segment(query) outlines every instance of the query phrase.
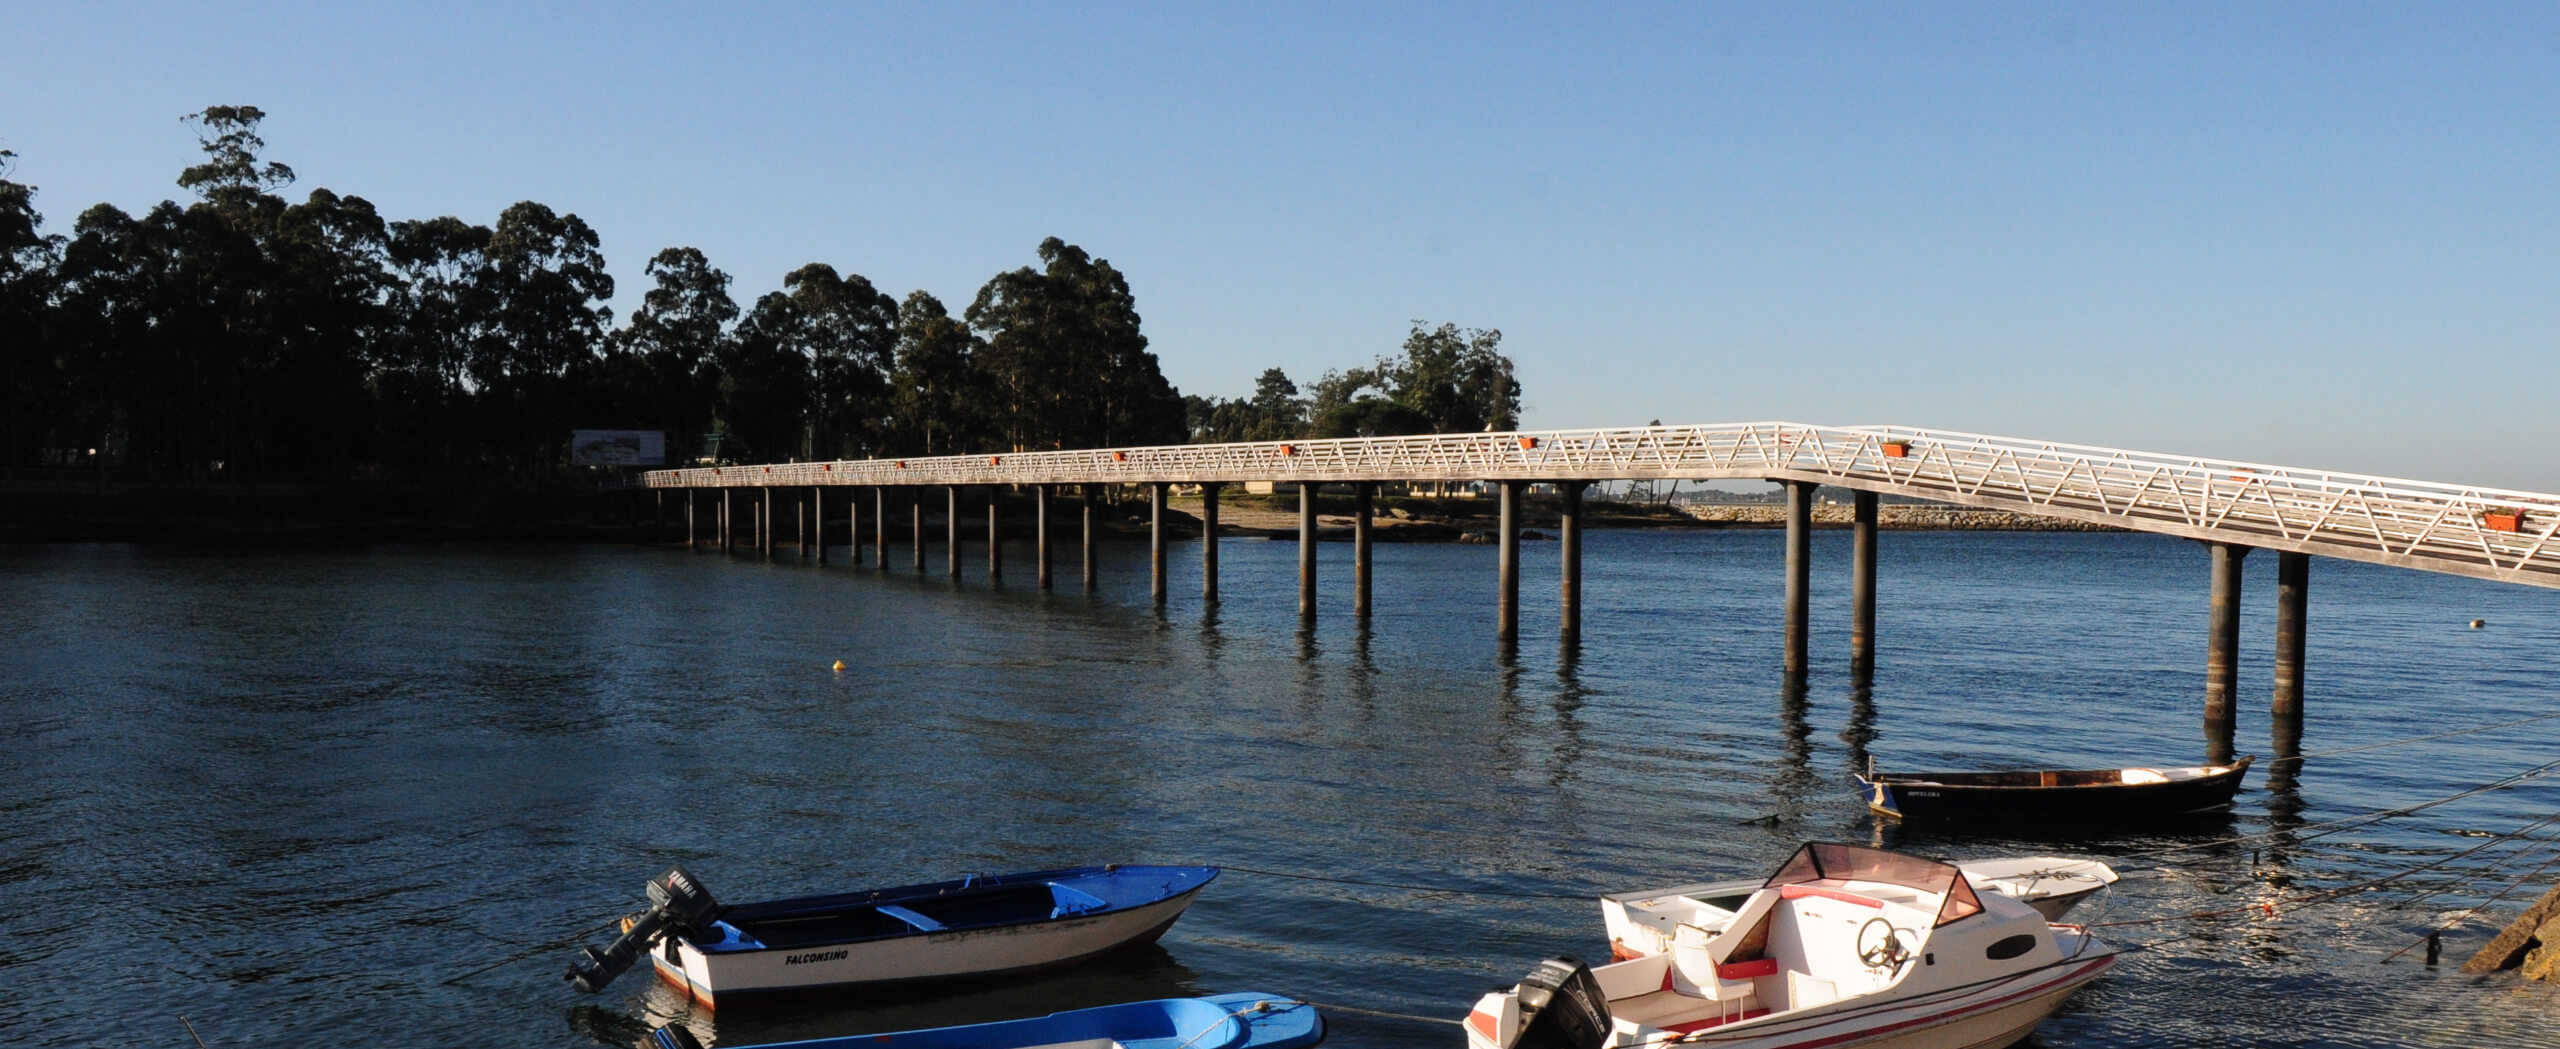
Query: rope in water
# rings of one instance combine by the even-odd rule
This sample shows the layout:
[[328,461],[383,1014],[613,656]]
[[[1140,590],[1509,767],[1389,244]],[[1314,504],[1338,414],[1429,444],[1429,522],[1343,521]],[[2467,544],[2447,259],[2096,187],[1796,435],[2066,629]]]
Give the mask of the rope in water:
[[2534,831],[2560,822],[2560,812],[2536,819],[2510,833],[2497,836],[2470,848],[2383,876],[2305,893],[2290,899],[2268,900],[2233,908],[2199,911],[2158,917],[2110,922],[2089,927],[2124,927],[2193,919],[2229,916],[2257,912],[2274,917],[2280,904],[2287,910],[2305,909],[2334,901],[2435,868]]
[[1514,898],[1588,901],[1596,898],[1598,892],[1566,893],[1548,893],[1490,889],[1472,889],[1449,886],[1379,881],[1263,869],[1222,864],[1217,866],[1222,870],[1286,879],[1457,895],[1489,896]]
[[2362,752],[2417,742],[2429,741],[2511,727],[2559,718],[2560,712],[2444,732],[2283,757],[2274,758],[2269,764],[2296,762]]
[[[2511,882],[2483,902],[2383,959],[2383,963],[2387,963],[2436,938],[2480,913],[2520,887],[2538,877],[2556,864],[2560,864],[2560,851],[2555,851],[2554,855],[2529,872]],[[2433,962],[2432,952],[2428,961]]]
[[1321,1012],[1342,1012],[1381,1018],[1457,1026],[1462,1026],[1462,1021],[1453,1018],[1377,1010],[1301,999],[1304,1003],[1317,1009]]
[[[2327,821],[2187,844],[2120,854],[2119,858],[2146,858],[2244,843],[2275,836],[2290,835],[2305,841],[2327,836],[2386,819],[2412,814],[2476,795],[2509,788],[2540,777],[2560,767],[2560,759],[2451,795],[2410,805],[2370,812]],[[2155,868],[2119,867],[2119,871]]]

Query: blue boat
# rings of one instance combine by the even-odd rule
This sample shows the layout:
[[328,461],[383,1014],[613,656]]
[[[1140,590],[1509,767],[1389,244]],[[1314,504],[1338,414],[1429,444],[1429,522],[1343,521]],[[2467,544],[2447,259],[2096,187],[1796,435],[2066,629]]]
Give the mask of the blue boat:
[[1166,930],[1219,871],[1214,867],[1113,865],[1037,871],[722,906],[688,872],[672,868],[647,885],[653,909],[625,920],[623,935],[609,949],[586,949],[570,975],[581,990],[597,991],[645,952],[661,979],[708,1008],[745,999],[809,994],[915,981],[981,977],[1051,967],[1150,942]]
[[[1324,1021],[1313,1005],[1280,996],[1247,992],[1192,998],[1154,1000],[1059,1012],[1038,1018],[890,1033],[857,1035],[767,1044],[738,1049],[1093,1049],[1302,1049],[1322,1041]],[[650,1049],[703,1049],[687,1028],[671,1024],[652,1031]]]

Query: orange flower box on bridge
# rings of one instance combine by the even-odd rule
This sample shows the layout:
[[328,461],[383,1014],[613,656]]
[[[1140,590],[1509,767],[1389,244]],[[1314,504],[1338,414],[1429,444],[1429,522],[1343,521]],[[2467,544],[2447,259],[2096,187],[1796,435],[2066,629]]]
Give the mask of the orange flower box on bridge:
[[1907,457],[1910,447],[1910,443],[1906,441],[1887,441],[1882,443],[1881,448],[1883,456],[1887,458],[1902,458]]
[[2483,524],[2489,531],[2514,533],[2520,531],[2523,521],[2523,512],[2516,510],[2493,510],[2484,513],[2481,519]]

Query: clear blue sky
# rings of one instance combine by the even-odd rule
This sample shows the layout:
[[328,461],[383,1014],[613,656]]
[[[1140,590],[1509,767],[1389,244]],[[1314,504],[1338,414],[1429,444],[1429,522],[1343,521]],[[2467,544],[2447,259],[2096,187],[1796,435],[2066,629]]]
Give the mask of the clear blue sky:
[[523,198],[581,214],[601,232],[628,310],[656,249],[699,246],[749,300],[809,260],[864,274],[895,295],[923,287],[960,309],[990,274],[1027,263],[1050,234],[1080,244],[1128,273],[1167,374],[1186,392],[1241,395],[1265,366],[1303,378],[1394,350],[1411,318],[1501,329],[1522,372],[1532,427],[1756,419],[1901,423],[2549,490],[2560,475],[2560,5],[1679,5],[1650,10],[1356,5],[695,5],[128,6],[18,3],[0,7],[0,137],[58,233],[95,201],[137,210],[170,196],[195,143],[180,115],[218,102],[263,106],[270,152],[317,186],[367,197],[392,218],[453,214],[482,223]]

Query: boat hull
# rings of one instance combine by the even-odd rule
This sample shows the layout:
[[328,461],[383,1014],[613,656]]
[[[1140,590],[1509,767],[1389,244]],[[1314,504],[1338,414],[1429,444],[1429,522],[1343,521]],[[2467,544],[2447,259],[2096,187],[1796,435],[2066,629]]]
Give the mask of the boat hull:
[[1878,779],[1858,778],[1871,810],[1912,823],[1996,822],[2001,823],[2056,822],[2115,824],[2165,821],[2229,809],[2244,780],[2250,762],[2245,759],[2224,771],[2191,779],[2161,782],[2063,786],[1982,785],[1938,780],[1918,781],[1919,775]]
[[2027,1037],[2078,988],[2098,978],[2112,967],[2116,959],[2111,952],[1991,983],[1956,997],[1932,995],[1925,1001],[1842,1004],[1836,1008],[1808,1010],[1714,1027],[1680,1036],[1681,1044],[1732,1049],[2002,1049]]
[[[772,1043],[738,1049],[1067,1049],[1300,1049],[1320,1043],[1326,1031],[1321,1017],[1312,1005],[1280,996],[1247,992],[1186,999],[1165,999],[1059,1012],[1047,1016],[974,1025]],[[654,1036],[659,1046],[682,1044],[664,1028]]]
[[887,985],[1001,976],[1063,965],[1155,941],[1180,917],[1201,890],[1195,889],[1154,903],[1092,916],[1025,924],[941,932],[856,943],[708,954],[685,942],[674,940],[674,959],[664,945],[650,955],[661,980],[706,1008]]

